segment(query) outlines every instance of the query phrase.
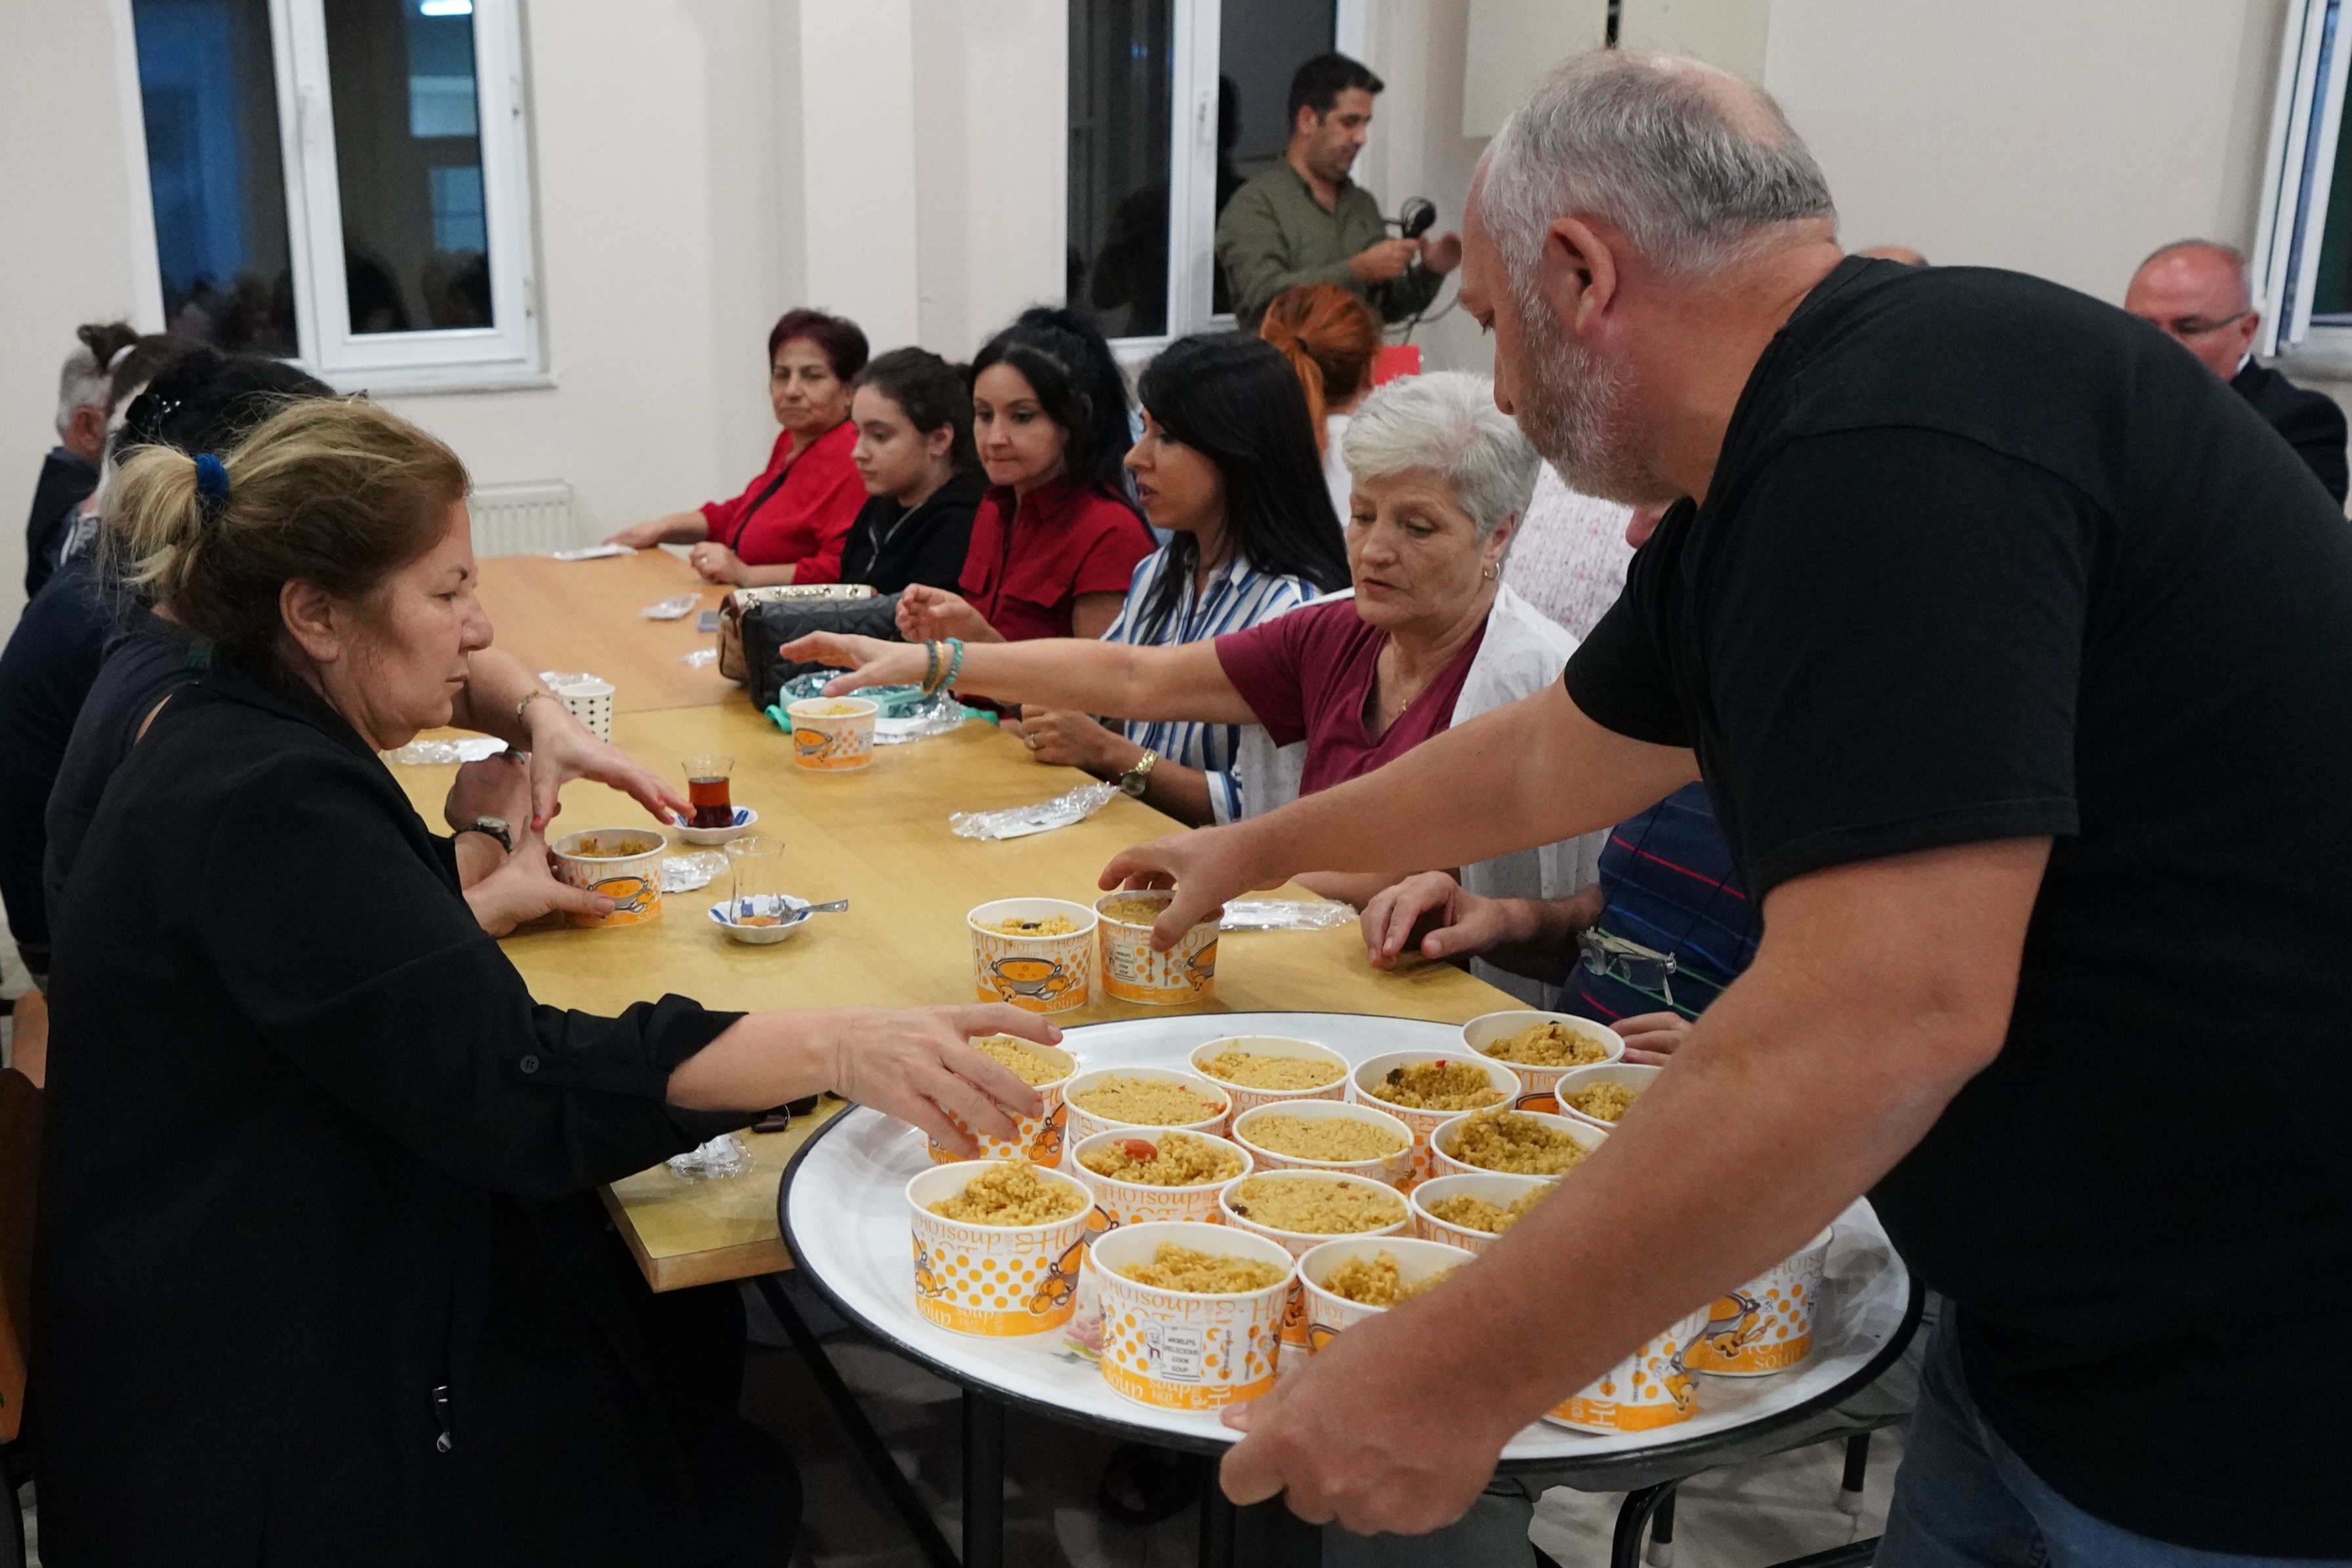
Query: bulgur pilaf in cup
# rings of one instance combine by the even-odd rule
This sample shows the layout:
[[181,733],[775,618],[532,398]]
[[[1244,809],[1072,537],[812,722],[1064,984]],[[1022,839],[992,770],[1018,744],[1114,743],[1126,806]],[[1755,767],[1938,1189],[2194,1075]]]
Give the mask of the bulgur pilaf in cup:
[[1084,1187],[1067,1176],[1019,1161],[978,1161],[934,1166],[909,1180],[905,1190],[912,1230],[916,1304],[923,1317],[954,1331],[989,1338],[1045,1332],[1064,1323],[1073,1313],[1091,1199]]
[[1483,1172],[1473,1174],[1440,1175],[1416,1187],[1408,1199],[1413,1216],[1412,1234],[1418,1237],[1464,1247],[1475,1253],[1483,1252],[1524,1213],[1557,1187],[1557,1179]]
[[1360,1175],[1402,1188],[1412,1176],[1412,1130],[1401,1119],[1372,1107],[1344,1101],[1314,1100],[1285,1101],[1239,1112],[1234,1119],[1232,1137],[1250,1150],[1259,1168],[1315,1170]]
[[1299,1261],[1299,1275],[1307,1319],[1307,1343],[1309,1354],[1320,1352],[1347,1329],[1441,1284],[1454,1270],[1475,1260],[1475,1255],[1463,1248],[1437,1242],[1396,1237],[1373,1239],[1352,1238],[1326,1242],[1309,1250]]
[[1569,1014],[1513,1008],[1482,1016],[1462,1026],[1463,1041],[1472,1050],[1490,1059],[1507,1063],[1519,1075],[1528,1093],[1549,1094],[1561,1075],[1574,1068],[1620,1060],[1625,1049],[1621,1037],[1602,1024]]
[[1664,1069],[1660,1067],[1618,1062],[1575,1069],[1562,1076],[1553,1091],[1561,1115],[1605,1129],[1612,1129],[1633,1100],[1645,1091]]
[[1349,1063],[1339,1053],[1316,1042],[1259,1036],[1228,1037],[1206,1042],[1190,1053],[1190,1066],[1228,1090],[1236,1116],[1264,1104],[1312,1100],[1344,1100]]
[[[1358,1065],[1349,1078],[1353,1100],[1395,1117],[1411,1130],[1414,1141],[1406,1188],[1438,1173],[1430,1147],[1430,1137],[1439,1125],[1465,1111],[1515,1102],[1525,1089],[1514,1068],[1482,1056],[1410,1051],[1380,1055]],[[1484,1074],[1484,1088],[1476,1079]]]
[[1440,1173],[1451,1174],[1487,1172],[1557,1178],[1565,1175],[1598,1150],[1607,1132],[1565,1117],[1499,1107],[1459,1116],[1444,1123],[1432,1135],[1432,1147]]
[[1191,1005],[1212,996],[1223,910],[1220,907],[1204,915],[1168,952],[1155,952],[1150,945],[1151,929],[1174,896],[1171,890],[1125,889],[1098,897],[1094,906],[1099,920],[1101,971],[1105,993],[1117,999],[1153,1005]]
[[1119,1227],[1094,1243],[1094,1276],[1101,1296],[1102,1327],[1100,1371],[1113,1391],[1146,1405],[1181,1410],[1212,1410],[1271,1391],[1279,1366],[1281,1320],[1297,1279],[1291,1254],[1275,1243],[1228,1226],[1189,1222],[1155,1222]]
[[[1038,1115],[1015,1117],[1015,1136],[1004,1140],[974,1130],[952,1110],[945,1112],[950,1121],[974,1138],[982,1159],[1024,1159],[1039,1166],[1055,1167],[1063,1162],[1066,1111],[1063,1103],[1063,1089],[1078,1069],[1076,1059],[1066,1050],[1001,1035],[973,1039],[974,1049],[1006,1067],[1040,1093],[1041,1106]],[[969,1157],[929,1140],[927,1152],[935,1163],[957,1163]]]
[[1185,1069],[1152,1067],[1106,1068],[1079,1074],[1066,1085],[1063,1095],[1069,1110],[1069,1141],[1073,1144],[1115,1127],[1171,1127],[1220,1136],[1225,1131],[1232,1104],[1226,1091],[1203,1077]]
[[968,912],[966,921],[971,945],[975,994],[982,1002],[1005,1002],[1034,1013],[1052,1014],[1085,1006],[1091,998],[1094,979],[1096,916],[1089,905],[1046,898],[1013,898],[980,904]]
[[[1252,1172],[1252,1156],[1237,1144],[1207,1134],[1148,1128],[1118,1128],[1087,1137],[1074,1145],[1068,1171],[1091,1193],[1094,1202],[1087,1233],[1089,1244],[1123,1225],[1178,1220],[1222,1223],[1216,1194],[1223,1185]],[[1076,1310],[1065,1328],[1065,1344],[1076,1353],[1095,1360],[1101,1352],[1101,1320],[1098,1281],[1090,1262],[1083,1268]]]
[[1576,1429],[1604,1433],[1628,1433],[1652,1430],[1686,1421],[1699,1412],[1698,1380],[1687,1366],[1684,1356],[1707,1318],[1707,1309],[1702,1308],[1676,1321],[1605,1373],[1545,1414],[1544,1420]]

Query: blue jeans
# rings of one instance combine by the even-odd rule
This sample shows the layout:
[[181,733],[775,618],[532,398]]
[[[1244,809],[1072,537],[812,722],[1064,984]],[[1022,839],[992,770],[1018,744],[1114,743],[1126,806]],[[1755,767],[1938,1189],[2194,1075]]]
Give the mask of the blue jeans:
[[1875,1568],[2252,1568],[2259,1563],[2325,1568],[2316,1560],[2269,1558],[2210,1552],[2168,1544],[2101,1521],[2065,1500],[2043,1481],[1990,1428],[1967,1389],[1948,1305],[1926,1350],[1916,1405]]

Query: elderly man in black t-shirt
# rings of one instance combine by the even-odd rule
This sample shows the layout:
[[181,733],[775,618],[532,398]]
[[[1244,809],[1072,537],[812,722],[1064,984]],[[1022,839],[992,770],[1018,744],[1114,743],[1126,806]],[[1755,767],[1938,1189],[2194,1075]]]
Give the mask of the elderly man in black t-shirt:
[[1468,226],[1464,304],[1496,332],[1497,397],[1577,489],[1635,504],[1679,497],[1558,688],[1455,728],[1375,773],[1243,824],[1139,847],[1105,875],[1174,877],[1171,936],[1222,900],[1308,868],[1398,871],[1463,863],[1618,822],[1701,775],[1766,921],[1760,949],[1603,1149],[1455,1281],[1347,1333],[1278,1392],[1230,1418],[1249,1436],[1224,1461],[1225,1489],[1362,1529],[1429,1529],[1470,1503],[1508,1436],[1668,1321],[1782,1258],[1864,1191],[1918,1274],[1954,1302],[1929,1353],[1881,1563],[2174,1563],[2201,1552],[2308,1559],[2352,1554],[2342,1429],[2352,1364],[2318,1334],[2352,1269],[2352,971],[2337,951],[2352,921],[2352,530],[2254,412],[2154,328],[2079,294],[2014,274],[1843,258],[1820,170],[1769,99],[1705,67],[1614,52],[1579,58],[1549,76],[1489,150]]

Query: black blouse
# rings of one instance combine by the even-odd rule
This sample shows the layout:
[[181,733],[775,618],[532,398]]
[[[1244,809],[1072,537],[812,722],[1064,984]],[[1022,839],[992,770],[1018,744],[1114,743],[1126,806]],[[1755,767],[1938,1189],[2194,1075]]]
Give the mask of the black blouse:
[[956,475],[913,509],[904,508],[890,495],[871,495],[858,514],[845,542],[839,576],[841,583],[871,584],[878,595],[895,595],[916,584],[955,590],[966,558],[974,514],[984,493],[984,484],[975,476]]
[[74,1563],[431,1563],[484,1559],[623,1564],[700,1562],[695,1427],[657,1368],[667,1349],[648,1336],[649,1298],[608,1236],[592,1190],[748,1121],[668,1107],[667,1076],[734,1019],[671,995],[608,1018],[541,1005],[460,898],[451,858],[359,734],[316,699],[224,667],[177,696],[111,781],[56,920],[52,1038],[35,1289],[38,1344],[27,1414],[40,1455],[44,1550]]

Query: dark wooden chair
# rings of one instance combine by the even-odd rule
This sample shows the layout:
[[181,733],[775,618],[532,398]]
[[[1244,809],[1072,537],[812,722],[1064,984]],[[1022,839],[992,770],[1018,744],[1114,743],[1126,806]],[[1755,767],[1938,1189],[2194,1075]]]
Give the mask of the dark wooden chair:
[[0,1068],[0,1489],[6,1491],[5,1507],[0,1510],[0,1568],[24,1568],[27,1556],[18,1489],[31,1479],[30,1457],[20,1433],[29,1342],[30,1268],[41,1121],[41,1092],[22,1073]]

